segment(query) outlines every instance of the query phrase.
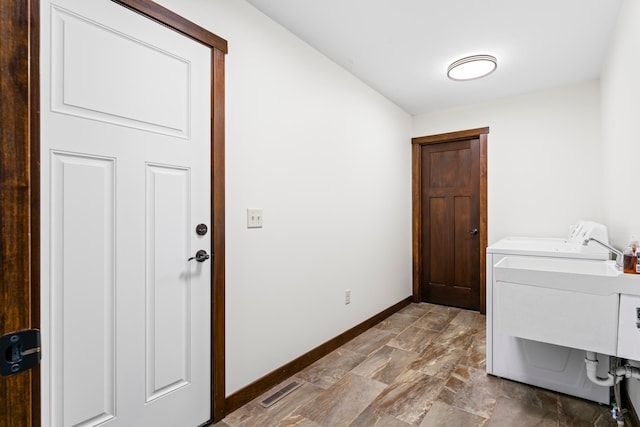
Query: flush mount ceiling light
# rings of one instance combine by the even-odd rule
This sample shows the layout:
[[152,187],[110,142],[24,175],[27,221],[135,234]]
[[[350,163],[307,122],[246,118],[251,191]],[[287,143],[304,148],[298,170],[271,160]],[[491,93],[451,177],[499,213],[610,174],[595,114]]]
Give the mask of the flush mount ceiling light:
[[452,80],[460,81],[477,79],[485,76],[493,72],[497,67],[497,60],[494,56],[488,55],[475,55],[460,59],[449,65],[447,72],[447,76]]

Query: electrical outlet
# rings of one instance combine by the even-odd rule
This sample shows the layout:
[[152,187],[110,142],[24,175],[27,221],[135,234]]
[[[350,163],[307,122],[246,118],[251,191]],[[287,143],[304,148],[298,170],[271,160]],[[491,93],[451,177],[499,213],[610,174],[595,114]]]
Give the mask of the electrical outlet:
[[247,228],[262,228],[263,224],[263,213],[262,209],[247,209]]
[[346,305],[350,304],[351,300],[351,290],[347,289],[346,291],[345,289],[345,305]]

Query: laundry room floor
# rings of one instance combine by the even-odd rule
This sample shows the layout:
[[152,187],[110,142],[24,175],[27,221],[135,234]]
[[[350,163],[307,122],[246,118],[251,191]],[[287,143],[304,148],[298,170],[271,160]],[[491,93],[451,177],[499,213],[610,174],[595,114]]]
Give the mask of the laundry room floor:
[[268,408],[259,405],[270,393],[265,394],[230,414],[214,427],[294,427],[337,427],[342,426],[381,427],[436,426],[440,427],[497,426],[511,427],[544,426],[570,427],[585,426],[616,426],[608,407],[591,402],[488,375],[485,371],[486,335],[485,316],[477,312],[425,303],[411,304],[297,374],[294,378],[301,386]]

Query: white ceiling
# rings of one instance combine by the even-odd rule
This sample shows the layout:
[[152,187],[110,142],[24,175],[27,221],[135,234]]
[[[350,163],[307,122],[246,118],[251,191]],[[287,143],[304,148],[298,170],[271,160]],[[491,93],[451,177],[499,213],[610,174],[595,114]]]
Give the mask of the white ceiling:
[[[411,114],[417,114],[545,88],[556,87],[598,78],[611,39],[622,0],[289,0],[246,0],[257,8]],[[462,82],[451,81],[446,76],[447,66],[456,59],[474,54],[490,54],[498,57],[498,69],[484,79]]]

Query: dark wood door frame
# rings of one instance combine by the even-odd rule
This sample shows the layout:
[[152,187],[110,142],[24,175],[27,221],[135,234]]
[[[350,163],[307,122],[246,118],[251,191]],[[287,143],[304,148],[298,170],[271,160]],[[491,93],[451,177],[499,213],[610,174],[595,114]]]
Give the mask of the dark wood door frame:
[[[39,55],[40,33],[40,0],[11,0],[0,2],[0,33],[3,39],[0,54],[1,121],[0,134],[0,225],[2,232],[0,242],[0,335],[16,330],[40,327],[40,118]],[[225,222],[224,142],[225,138],[224,117],[224,63],[228,45],[225,40],[149,0],[112,0],[189,37],[210,48],[212,61],[211,128],[212,254],[212,315],[211,319],[212,351],[212,421],[221,420],[225,414]],[[0,426],[40,426],[40,369],[0,378]]]
[[422,270],[421,238],[422,232],[421,213],[422,201],[422,167],[421,146],[470,139],[479,138],[480,158],[480,224],[479,231],[480,253],[480,313],[486,313],[486,270],[485,265],[487,241],[487,136],[489,132],[489,127],[480,128],[434,135],[412,138],[412,236],[413,270],[413,302],[422,302],[421,288]]

